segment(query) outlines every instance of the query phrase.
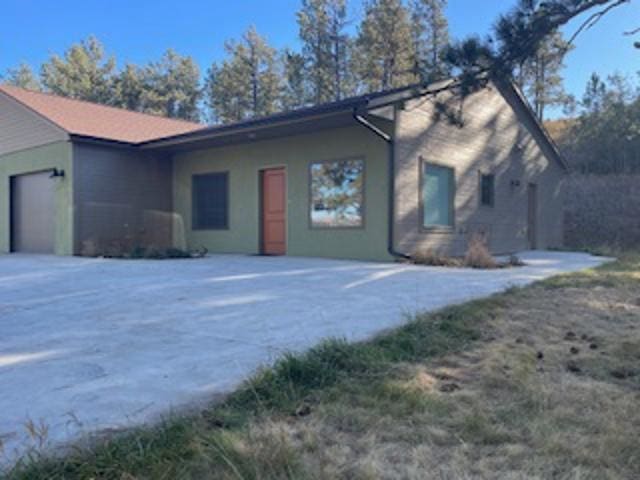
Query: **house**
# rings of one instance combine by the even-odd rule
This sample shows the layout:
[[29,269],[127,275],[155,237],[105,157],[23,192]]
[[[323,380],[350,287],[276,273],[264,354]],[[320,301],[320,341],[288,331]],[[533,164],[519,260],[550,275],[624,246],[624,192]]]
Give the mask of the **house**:
[[[449,255],[464,255],[470,235],[479,232],[486,235],[492,253],[509,253],[531,248],[561,247],[562,238],[562,209],[561,186],[567,167],[518,90],[509,83],[496,81],[461,101],[439,85],[407,87],[228,125],[208,127],[0,85],[0,252],[80,254],[87,245],[102,246],[112,244],[170,246],[193,249],[204,246],[211,253],[279,254],[359,259],[388,260],[428,248]],[[462,111],[461,125],[436,116],[444,103]]]

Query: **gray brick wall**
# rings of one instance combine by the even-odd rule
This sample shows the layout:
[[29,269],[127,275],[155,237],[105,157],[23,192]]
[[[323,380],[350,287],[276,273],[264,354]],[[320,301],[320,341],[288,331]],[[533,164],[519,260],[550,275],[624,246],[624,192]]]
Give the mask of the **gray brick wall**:
[[[527,225],[527,188],[529,183],[536,183],[538,188],[537,248],[559,247],[562,243],[562,210],[561,183],[565,175],[564,169],[546,148],[537,129],[510,90],[506,89],[501,93],[494,85],[465,99],[463,110],[464,127],[460,128],[443,119],[434,122],[434,101],[432,97],[419,98],[408,102],[399,110],[396,134],[396,215],[395,244],[397,249],[408,253],[429,249],[440,253],[459,256],[465,253],[469,236],[479,230],[488,234],[490,249],[495,253],[511,253],[529,248]],[[420,205],[420,178],[421,160],[454,167],[456,179],[455,200],[455,227],[449,232],[431,232],[422,228]],[[480,205],[479,173],[495,174],[495,204],[493,208]],[[437,100],[446,101],[447,97],[441,95]]]

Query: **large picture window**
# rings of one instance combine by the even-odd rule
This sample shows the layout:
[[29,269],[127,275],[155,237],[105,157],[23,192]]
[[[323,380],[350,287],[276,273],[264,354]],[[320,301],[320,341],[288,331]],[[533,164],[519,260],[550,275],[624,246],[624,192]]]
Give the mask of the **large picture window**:
[[193,229],[204,230],[228,229],[228,172],[198,175],[194,175],[192,180],[193,208],[192,216],[193,220]]
[[323,228],[351,228],[363,226],[364,191],[364,159],[359,159],[340,160],[312,163],[310,167],[311,186],[310,213],[312,227]]
[[454,226],[454,170],[451,168],[427,163],[423,163],[423,180],[422,191],[423,213],[423,226],[427,228],[450,227]]

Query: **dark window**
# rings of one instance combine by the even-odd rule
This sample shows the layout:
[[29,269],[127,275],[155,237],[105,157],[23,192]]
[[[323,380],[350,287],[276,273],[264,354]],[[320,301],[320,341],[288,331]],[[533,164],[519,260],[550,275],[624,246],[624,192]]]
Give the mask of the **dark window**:
[[454,226],[454,191],[455,187],[454,174],[454,170],[450,168],[442,166],[425,163],[423,165],[422,188],[423,216],[423,226],[427,228],[450,227]]
[[481,174],[480,184],[481,196],[481,205],[493,207],[495,202],[495,179],[494,175],[487,175]]
[[215,173],[200,175],[194,175],[192,180],[193,204],[193,229],[224,229],[228,228],[228,173]]

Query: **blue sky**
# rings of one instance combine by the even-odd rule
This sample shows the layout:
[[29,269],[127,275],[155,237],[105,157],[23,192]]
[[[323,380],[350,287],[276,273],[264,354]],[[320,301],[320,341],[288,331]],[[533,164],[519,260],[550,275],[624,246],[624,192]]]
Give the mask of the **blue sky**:
[[[297,30],[295,15],[300,0],[242,0],[230,1],[208,0],[55,0],[2,0],[2,13],[0,19],[0,73],[24,60],[36,67],[52,53],[61,53],[71,44],[94,33],[105,45],[109,53],[116,56],[120,64],[126,62],[143,63],[158,58],[166,48],[171,47],[183,54],[193,55],[204,71],[212,61],[224,57],[223,44],[226,39],[238,37],[251,23],[276,47],[297,46]],[[566,85],[569,92],[580,96],[591,73],[595,71],[605,76],[616,71],[635,76],[640,67],[640,51],[633,48],[631,39],[621,36],[623,32],[640,26],[640,0],[633,0],[631,4],[620,8],[605,18],[602,22],[579,38],[576,49],[567,57]],[[458,38],[473,33],[486,34],[499,13],[507,11],[515,0],[449,0],[448,15],[452,34]],[[361,0],[351,0],[350,15],[356,24],[362,13]],[[569,25],[568,30],[573,30],[576,25]]]

